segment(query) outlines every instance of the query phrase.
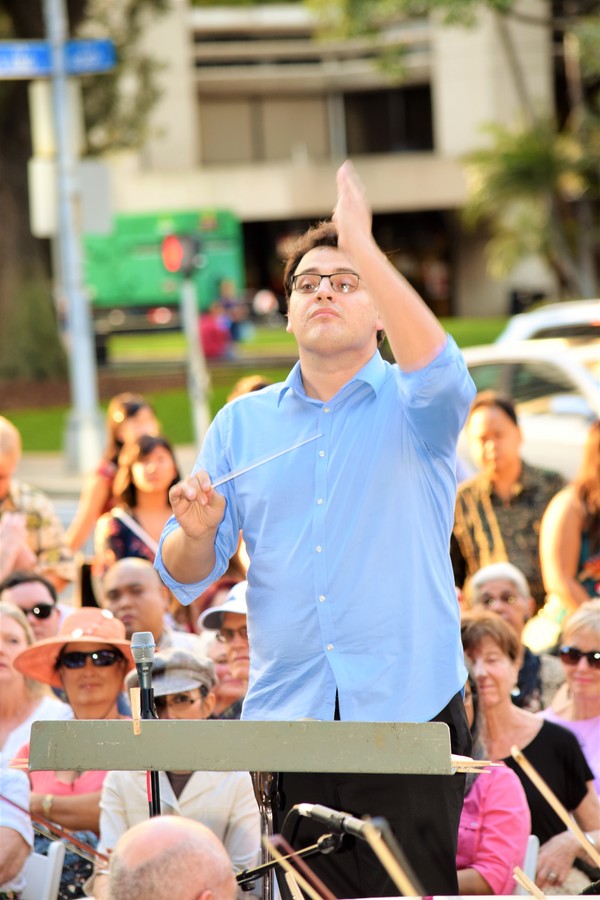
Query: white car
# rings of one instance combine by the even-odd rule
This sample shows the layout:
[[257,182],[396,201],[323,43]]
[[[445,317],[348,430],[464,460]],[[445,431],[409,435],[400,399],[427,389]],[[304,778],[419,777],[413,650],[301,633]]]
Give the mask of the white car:
[[[561,472],[566,479],[571,479],[579,468],[583,446],[590,426],[600,414],[600,339],[574,345],[566,339],[538,340],[464,348],[463,354],[478,391],[493,389],[510,397],[514,402],[524,438],[522,451],[524,459],[534,465]],[[463,430],[459,442],[459,456],[470,471],[474,469]]]
[[502,343],[535,339],[559,338],[582,339],[588,340],[600,338],[600,300],[566,301],[541,306],[533,310],[512,316],[504,329],[496,339],[496,343]]

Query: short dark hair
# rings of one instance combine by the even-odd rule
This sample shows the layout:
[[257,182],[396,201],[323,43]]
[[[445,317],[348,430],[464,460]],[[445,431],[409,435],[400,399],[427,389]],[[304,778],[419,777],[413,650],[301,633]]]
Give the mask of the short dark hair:
[[311,250],[319,246],[338,248],[338,233],[335,224],[329,220],[323,220],[310,228],[296,239],[288,252],[283,275],[284,287],[288,301],[292,290],[292,279],[302,258]]
[[462,615],[461,622],[461,636],[464,650],[467,654],[478,647],[486,636],[496,643],[503,654],[514,662],[518,661],[520,650],[519,640],[513,629],[497,614],[485,611],[470,611]]
[[[293,277],[301,260],[308,252],[316,247],[322,246],[335,248],[339,247],[338,231],[336,225],[330,220],[322,220],[298,237],[291,246],[286,257],[283,276],[284,289],[288,306],[291,292]],[[382,345],[384,338],[384,330],[377,330],[377,344]]]
[[497,408],[506,414],[517,427],[519,426],[518,418],[514,404],[510,397],[494,390],[486,390],[478,393],[475,397],[471,406],[467,420],[468,423],[475,411],[482,408]]
[[41,583],[48,591],[55,605],[58,599],[56,588],[50,581],[40,574],[19,570],[11,573],[4,578],[0,583],[0,598],[4,591],[22,584],[35,583]]

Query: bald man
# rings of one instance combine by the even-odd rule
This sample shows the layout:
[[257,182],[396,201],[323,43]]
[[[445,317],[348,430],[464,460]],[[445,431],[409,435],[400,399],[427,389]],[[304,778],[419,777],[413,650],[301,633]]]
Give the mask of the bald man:
[[49,498],[42,491],[27,484],[14,477],[21,458],[21,439],[19,431],[8,419],[0,415],[0,580],[17,570],[34,571],[43,575],[59,590],[74,579],[75,573],[72,552],[64,545],[62,525]]
[[134,897],[175,900],[236,900],[236,883],[227,853],[218,838],[204,825],[187,818],[175,816],[158,816],[131,827],[119,840],[110,858],[109,871],[109,900],[130,900]]
[[129,640],[134,632],[151,631],[154,637],[157,650],[164,650],[173,647],[187,650],[201,656],[205,655],[202,651],[202,644],[198,636],[185,632],[174,631],[165,621],[169,607],[169,593],[152,564],[146,559],[135,557],[126,557],[115,562],[104,575],[98,604],[107,609],[125,625],[127,636]]

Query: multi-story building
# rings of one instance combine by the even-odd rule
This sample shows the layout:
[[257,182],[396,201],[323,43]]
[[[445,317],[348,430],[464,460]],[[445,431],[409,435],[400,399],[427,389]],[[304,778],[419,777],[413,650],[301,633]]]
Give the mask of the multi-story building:
[[[485,274],[484,234],[465,231],[460,216],[467,195],[463,156],[485,143],[484,122],[513,123],[519,116],[519,104],[500,25],[493,14],[483,11],[475,28],[443,27],[431,20],[397,23],[377,38],[336,39],[320,35],[320,24],[303,3],[273,5],[190,7],[185,0],[175,0],[170,13],[146,31],[145,46],[160,65],[163,94],[153,114],[153,134],[141,151],[112,161],[114,211],[124,212],[217,207],[231,208],[244,223],[248,286],[281,291],[279,249],[288,234],[330,214],[335,200],[335,169],[346,156],[353,158],[373,204],[375,233],[380,243],[439,314],[493,315],[508,312],[510,289],[553,290],[549,275],[533,260],[500,284]],[[549,111],[554,103],[551,37],[546,29],[512,21],[510,37],[536,108]],[[401,74],[392,75],[375,60],[381,47],[401,60]],[[544,0],[522,0],[530,10],[543,8]]]

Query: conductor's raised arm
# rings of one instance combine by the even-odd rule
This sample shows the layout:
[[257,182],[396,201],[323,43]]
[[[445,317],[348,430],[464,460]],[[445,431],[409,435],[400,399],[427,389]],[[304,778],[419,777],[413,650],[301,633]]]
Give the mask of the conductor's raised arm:
[[362,184],[351,162],[347,160],[339,169],[337,175],[338,197],[333,216],[338,232],[340,249],[350,256],[378,312],[395,360],[403,371],[409,372],[423,368],[441,351],[446,341],[446,333],[433,313],[414,289],[386,257],[374,240],[371,229],[371,210]]

